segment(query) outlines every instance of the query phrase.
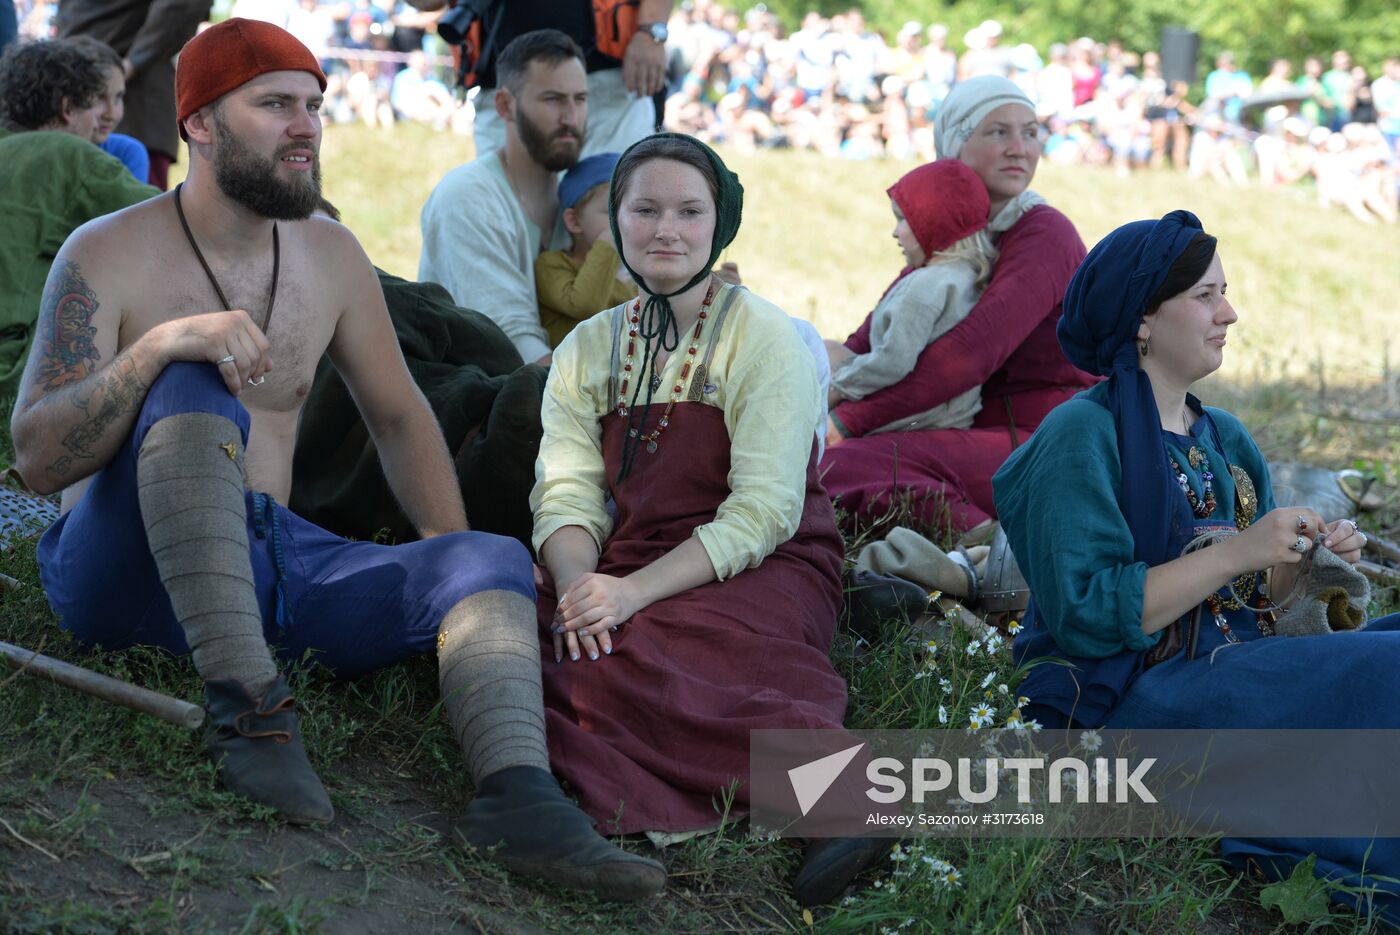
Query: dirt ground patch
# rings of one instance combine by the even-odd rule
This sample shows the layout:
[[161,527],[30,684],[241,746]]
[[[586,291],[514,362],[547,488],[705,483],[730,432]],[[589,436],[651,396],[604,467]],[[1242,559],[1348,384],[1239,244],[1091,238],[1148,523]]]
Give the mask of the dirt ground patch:
[[353,769],[379,792],[372,803],[339,798],[337,820],[326,829],[299,829],[275,822],[228,823],[217,816],[189,812],[137,776],[115,777],[85,785],[63,782],[22,803],[0,807],[0,838],[1,928],[19,931],[157,929],[192,931],[476,932],[521,935],[546,931],[502,910],[502,883],[457,872],[467,858],[452,851],[445,837],[452,817],[436,810],[413,784],[367,764]]

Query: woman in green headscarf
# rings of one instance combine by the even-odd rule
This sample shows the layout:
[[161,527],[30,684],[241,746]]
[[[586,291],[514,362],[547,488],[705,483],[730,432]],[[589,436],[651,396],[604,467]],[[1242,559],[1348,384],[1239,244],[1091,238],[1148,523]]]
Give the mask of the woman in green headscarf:
[[739,228],[743,187],[712,150],[690,137],[662,133],[635,144],[621,158],[611,181],[610,215],[621,258],[641,290],[637,298],[580,324],[556,351],[543,406],[544,430],[532,499],[535,544],[546,572],[539,599],[547,725],[552,766],[578,793],[582,807],[610,833],[699,831],[720,824],[716,806],[735,788],[730,817],[748,811],[749,731],[759,728],[839,728],[847,701],[846,686],[827,658],[841,599],[842,548],[831,505],[817,478],[813,426],[820,412],[813,360],[782,310],[741,287],[722,282],[710,271]]

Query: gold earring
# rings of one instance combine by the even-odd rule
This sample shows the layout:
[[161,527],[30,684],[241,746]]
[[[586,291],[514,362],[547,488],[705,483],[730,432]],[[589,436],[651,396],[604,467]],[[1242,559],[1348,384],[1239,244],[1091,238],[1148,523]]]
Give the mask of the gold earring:
[[1149,355],[1150,349],[1150,334],[1149,337],[1142,340],[1138,346],[1141,356],[1145,357]]

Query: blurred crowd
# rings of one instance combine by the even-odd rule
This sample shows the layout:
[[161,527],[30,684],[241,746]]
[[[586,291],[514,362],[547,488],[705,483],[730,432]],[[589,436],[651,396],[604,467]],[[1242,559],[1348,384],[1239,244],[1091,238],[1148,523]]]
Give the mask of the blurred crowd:
[[[471,104],[459,105],[451,90],[453,78],[446,45],[436,36],[436,24],[442,12],[425,13],[396,0],[217,0],[211,19],[239,16],[273,23],[290,31],[318,56],[329,81],[323,113],[333,123],[363,122],[372,126],[390,127],[402,119],[418,122],[470,134],[473,116]],[[21,38],[45,38],[53,35],[57,3],[50,0],[17,0]]]
[[[1110,167],[1119,174],[1168,166],[1230,185],[1309,186],[1321,203],[1340,205],[1362,220],[1395,220],[1400,170],[1400,59],[1392,55],[1373,74],[1340,49],[1326,61],[1309,57],[1300,65],[1278,58],[1265,76],[1253,76],[1224,51],[1198,88],[1165,78],[1160,54],[1084,37],[1041,50],[1005,35],[1001,24],[989,19],[956,39],[943,24],[906,23],[892,39],[870,29],[858,9],[827,18],[811,12],[791,34],[761,3],[743,13],[711,0],[677,2],[669,25],[667,93],[664,118],[667,127],[742,149],[792,147],[848,159],[935,158],[932,125],[940,104],[956,81],[981,74],[1004,74],[1036,101],[1046,160]],[[457,100],[447,49],[434,31],[440,13],[423,13],[398,0],[218,0],[213,16],[236,15],[265,20],[287,28],[321,57],[330,81],[325,112],[332,122],[360,121],[383,128],[405,119],[470,133],[473,117],[472,98]],[[55,2],[16,0],[22,37],[50,36]]]
[[1203,94],[1193,95],[1186,82],[1166,80],[1158,51],[1135,52],[1116,41],[1102,42],[1085,37],[1044,50],[1008,38],[997,21],[987,20],[955,41],[943,24],[906,23],[891,40],[869,28],[858,9],[828,18],[810,12],[791,35],[761,4],[743,13],[709,0],[691,0],[677,7],[670,26],[667,127],[740,148],[795,147],[843,158],[935,158],[932,125],[939,106],[957,80],[993,73],[1014,80],[1035,101],[1043,129],[1044,158],[1057,162],[1110,166],[1120,174],[1168,165],[1232,185],[1260,184],[1271,188],[1309,181],[1321,202],[1341,205],[1363,220],[1395,220],[1397,182],[1400,178],[1400,58],[1390,57],[1374,76],[1339,49],[1327,68],[1321,59],[1308,58],[1295,78],[1292,63],[1280,58],[1259,81],[1223,52],[1205,79]]

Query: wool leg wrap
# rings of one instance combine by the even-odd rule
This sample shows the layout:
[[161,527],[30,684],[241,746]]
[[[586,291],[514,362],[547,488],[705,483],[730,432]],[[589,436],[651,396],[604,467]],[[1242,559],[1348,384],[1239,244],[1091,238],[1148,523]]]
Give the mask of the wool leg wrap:
[[534,603],[512,591],[494,590],[476,594],[459,601],[446,615],[440,627],[438,645],[440,686],[446,711],[474,780],[478,783],[492,773],[511,766],[531,766],[549,770],[544,723],[540,660]]
[[155,564],[192,652],[193,662],[202,679],[236,679],[257,699],[279,675],[265,640],[249,555],[244,494],[242,448],[239,429],[228,418],[208,413],[186,413],[162,419],[149,430],[138,455],[137,479],[140,508]]

